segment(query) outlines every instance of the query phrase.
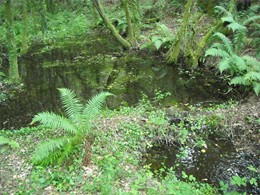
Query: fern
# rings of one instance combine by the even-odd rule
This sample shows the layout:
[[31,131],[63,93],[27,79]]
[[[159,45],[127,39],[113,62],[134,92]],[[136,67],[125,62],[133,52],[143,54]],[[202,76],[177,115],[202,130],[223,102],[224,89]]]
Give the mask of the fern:
[[231,58],[227,58],[219,62],[218,67],[221,73],[226,70],[231,69],[231,65],[232,61]]
[[60,91],[61,95],[61,99],[64,106],[64,107],[66,114],[70,120],[71,120],[75,123],[78,123],[80,119],[81,112],[83,108],[83,106],[78,98],[76,98],[76,94],[72,91],[68,89],[60,88],[62,89],[57,89]]
[[260,20],[260,16],[258,15],[254,15],[256,16],[253,16],[245,20],[243,23],[244,26],[249,25],[249,24],[257,21]]
[[242,30],[246,31],[247,30],[245,26],[240,24],[234,20],[233,15],[231,14],[226,17],[223,17],[222,20],[223,22],[228,23],[227,27],[231,29],[232,29],[233,33],[234,32],[238,30],[240,31]]
[[51,112],[44,112],[37,114],[33,119],[32,123],[39,122],[44,125],[50,128],[55,129],[60,129],[66,131],[64,132],[68,132],[71,134],[76,134],[78,130],[77,128],[69,119]]
[[57,158],[58,160],[61,155],[61,151],[65,145],[66,146],[70,141],[70,138],[68,137],[61,137],[63,138],[54,139],[41,143],[37,148],[32,158],[32,162],[35,164],[52,164]]
[[227,58],[231,56],[224,50],[217,48],[213,48],[213,47],[207,50],[205,55],[208,56],[212,56],[216,57]]
[[18,142],[17,142],[13,140],[11,140],[2,136],[0,136],[0,146],[7,145],[9,146],[13,149],[19,148],[19,146]]
[[38,114],[33,118],[32,123],[39,122],[43,125],[52,129],[57,130],[63,130],[65,135],[63,137],[55,138],[45,142],[41,143],[37,148],[35,152],[32,157],[33,164],[41,164],[45,165],[52,164],[61,164],[70,157],[81,144],[85,141],[86,137],[90,137],[91,120],[95,118],[100,111],[105,100],[107,96],[113,95],[107,92],[102,92],[94,97],[84,106],[82,105],[74,92],[65,88],[61,88],[63,89],[59,89],[63,106],[65,113],[67,117],[61,116],[51,112],[43,112]]
[[260,91],[260,82],[256,83],[253,84],[253,89],[256,94],[259,95]]
[[229,53],[229,55],[233,55],[233,49],[232,42],[223,34],[218,32],[213,35],[217,37],[223,42],[223,45],[225,49],[225,51]]
[[227,37],[221,33],[216,33],[213,35],[221,41],[215,43],[206,51],[205,56],[211,56],[216,57],[221,59],[218,64],[218,68],[222,74],[224,71],[229,72],[232,77],[229,84],[236,85],[242,85],[248,88],[252,88],[257,95],[259,94],[260,90],[260,62],[255,58],[247,55],[243,56],[239,54],[242,48],[245,41],[246,35],[247,30],[243,26],[236,23],[230,15],[223,21],[228,21],[232,24],[230,28],[235,31],[235,37],[233,42]]
[[87,103],[84,110],[83,111],[83,115],[85,122],[89,123],[92,119],[96,117],[97,113],[98,114],[102,107],[104,100],[105,102],[106,97],[112,95],[111,93],[107,92],[103,92],[95,96],[90,100]]

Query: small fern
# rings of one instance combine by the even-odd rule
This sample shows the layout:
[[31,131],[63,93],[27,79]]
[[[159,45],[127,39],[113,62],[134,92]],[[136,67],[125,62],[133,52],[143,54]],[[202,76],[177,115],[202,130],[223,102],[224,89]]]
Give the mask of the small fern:
[[90,138],[91,122],[97,115],[99,113],[107,96],[113,95],[111,93],[105,92],[100,93],[87,102],[88,103],[84,106],[76,96],[76,94],[71,90],[64,88],[59,89],[64,110],[67,117],[61,116],[51,112],[43,112],[38,114],[33,118],[32,123],[39,122],[47,127],[52,129],[57,130],[63,131],[64,136],[59,138],[55,138],[45,142],[41,143],[36,150],[32,157],[33,164],[41,164],[45,165],[52,164],[61,164],[72,155],[75,151],[85,140],[89,136]]

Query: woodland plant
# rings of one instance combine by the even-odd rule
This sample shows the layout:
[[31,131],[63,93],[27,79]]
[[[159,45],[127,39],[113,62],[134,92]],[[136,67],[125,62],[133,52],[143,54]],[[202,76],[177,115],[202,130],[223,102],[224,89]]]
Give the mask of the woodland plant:
[[61,164],[71,156],[81,144],[85,143],[85,158],[83,162],[84,166],[88,164],[90,152],[91,143],[94,136],[94,132],[92,130],[92,126],[91,121],[97,116],[101,109],[106,97],[113,94],[106,92],[102,92],[95,96],[84,106],[76,96],[76,94],[71,90],[64,88],[59,89],[64,110],[67,117],[61,116],[51,112],[43,112],[36,115],[33,119],[32,123],[39,122],[43,125],[56,131],[62,134],[62,136],[58,138],[54,138],[48,141],[45,141],[40,144],[33,155],[32,160],[33,164],[41,164],[45,165],[52,164]]
[[248,55],[244,55],[242,52],[247,42],[247,29],[245,25],[255,20],[260,19],[259,17],[253,17],[248,19],[242,24],[237,23],[229,12],[228,13],[227,17],[222,18],[223,22],[228,24],[227,27],[232,30],[234,34],[234,38],[232,40],[223,34],[219,32],[215,33],[214,36],[219,41],[214,43],[206,52],[206,56],[210,56],[217,57],[221,59],[218,64],[218,68],[221,73],[225,71],[229,72],[231,77],[230,84],[238,85],[242,85],[248,87],[253,88],[254,92],[258,95],[260,91],[260,63],[257,59],[253,57]]
[[12,140],[9,139],[2,136],[0,136],[0,146],[9,146],[13,149],[19,148],[19,145],[16,141]]

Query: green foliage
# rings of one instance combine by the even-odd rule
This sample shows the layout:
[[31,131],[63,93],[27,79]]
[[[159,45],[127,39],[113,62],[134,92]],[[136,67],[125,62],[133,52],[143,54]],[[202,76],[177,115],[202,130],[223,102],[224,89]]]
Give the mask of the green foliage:
[[63,131],[63,136],[59,138],[54,138],[48,141],[41,143],[36,150],[32,158],[32,162],[35,164],[53,164],[57,163],[60,164],[70,157],[80,145],[84,142],[87,137],[91,138],[91,122],[94,117],[99,113],[103,103],[106,97],[112,95],[107,92],[103,92],[97,95],[84,106],[80,102],[73,91],[65,88],[58,89],[61,94],[61,98],[65,112],[67,118],[63,116],[58,115],[54,113],[47,112],[43,112],[36,115],[33,119],[32,123],[39,122],[45,126],[52,129],[56,130]]
[[142,38],[143,39],[145,40],[145,43],[141,45],[141,49],[145,49],[146,48],[150,49],[154,47],[158,50],[162,48],[167,48],[167,49],[171,46],[172,42],[174,39],[170,32],[169,28],[165,25],[161,23],[158,23],[157,22],[155,31],[148,37],[143,35]]
[[0,82],[3,78],[7,77],[6,76],[4,73],[0,71]]
[[4,146],[5,145],[9,146],[13,149],[15,149],[19,148],[19,146],[18,142],[17,142],[13,140],[11,140],[2,136],[0,136],[0,146]]
[[[223,22],[227,22],[229,23],[227,27],[231,29],[235,34],[233,41],[227,37],[223,34],[218,32],[214,34],[214,38],[215,37],[221,41],[213,44],[206,52],[205,56],[211,56],[216,57],[221,59],[218,64],[218,68],[222,74],[225,70],[229,72],[232,78],[231,79],[230,84],[238,85],[242,85],[251,88],[253,88],[254,92],[258,95],[260,91],[260,62],[256,58],[246,55],[241,54],[246,42],[246,36],[247,28],[243,25],[240,24],[235,21],[232,15],[228,11],[228,16],[223,18],[222,17]],[[256,17],[249,19],[244,23],[246,24],[250,21],[255,21]]]
[[52,19],[48,19],[47,28],[45,29],[43,35],[40,30],[37,35],[37,36],[41,37],[43,36],[44,38],[44,42],[48,44],[53,44],[55,43],[64,41],[64,39],[68,39],[77,37],[85,33],[86,33],[87,29],[89,29],[94,25],[90,23],[91,21],[87,20],[85,15],[83,14],[79,14],[71,12],[65,11],[64,12],[60,12],[54,15],[47,15],[49,16],[47,17]]

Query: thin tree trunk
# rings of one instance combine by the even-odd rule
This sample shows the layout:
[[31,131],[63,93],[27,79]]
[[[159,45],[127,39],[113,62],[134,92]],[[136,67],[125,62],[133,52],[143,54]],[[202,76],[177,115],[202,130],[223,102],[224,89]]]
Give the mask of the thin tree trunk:
[[103,8],[99,1],[100,0],[93,0],[93,2],[101,18],[102,18],[106,25],[110,30],[119,43],[125,48],[128,49],[131,47],[130,43],[123,38],[118,32],[114,26],[110,21],[106,15],[105,14],[103,10]]
[[10,0],[6,0],[5,3],[6,20],[7,26],[7,34],[8,50],[9,54],[8,59],[9,57],[9,66],[10,64],[9,73],[10,79],[15,82],[16,82],[19,80],[19,76],[18,67],[16,45],[13,29],[13,20],[12,5],[12,1]]
[[182,24],[178,32],[175,40],[167,54],[167,57],[169,62],[173,62],[177,60],[179,56],[181,48],[182,42],[188,37],[185,37],[188,25],[189,25],[189,19],[191,11],[191,7],[192,7],[193,0],[188,0],[185,6],[184,16],[183,17]]
[[27,51],[28,47],[27,39],[28,33],[28,17],[27,4],[27,0],[23,0],[23,15],[24,29],[23,33],[22,46],[21,52],[24,53]]
[[127,25],[128,33],[127,31],[128,41],[129,41],[131,45],[133,45],[135,40],[134,36],[134,32],[133,25],[131,21],[131,17],[129,7],[129,0],[120,0],[123,1],[125,11],[126,15]]

